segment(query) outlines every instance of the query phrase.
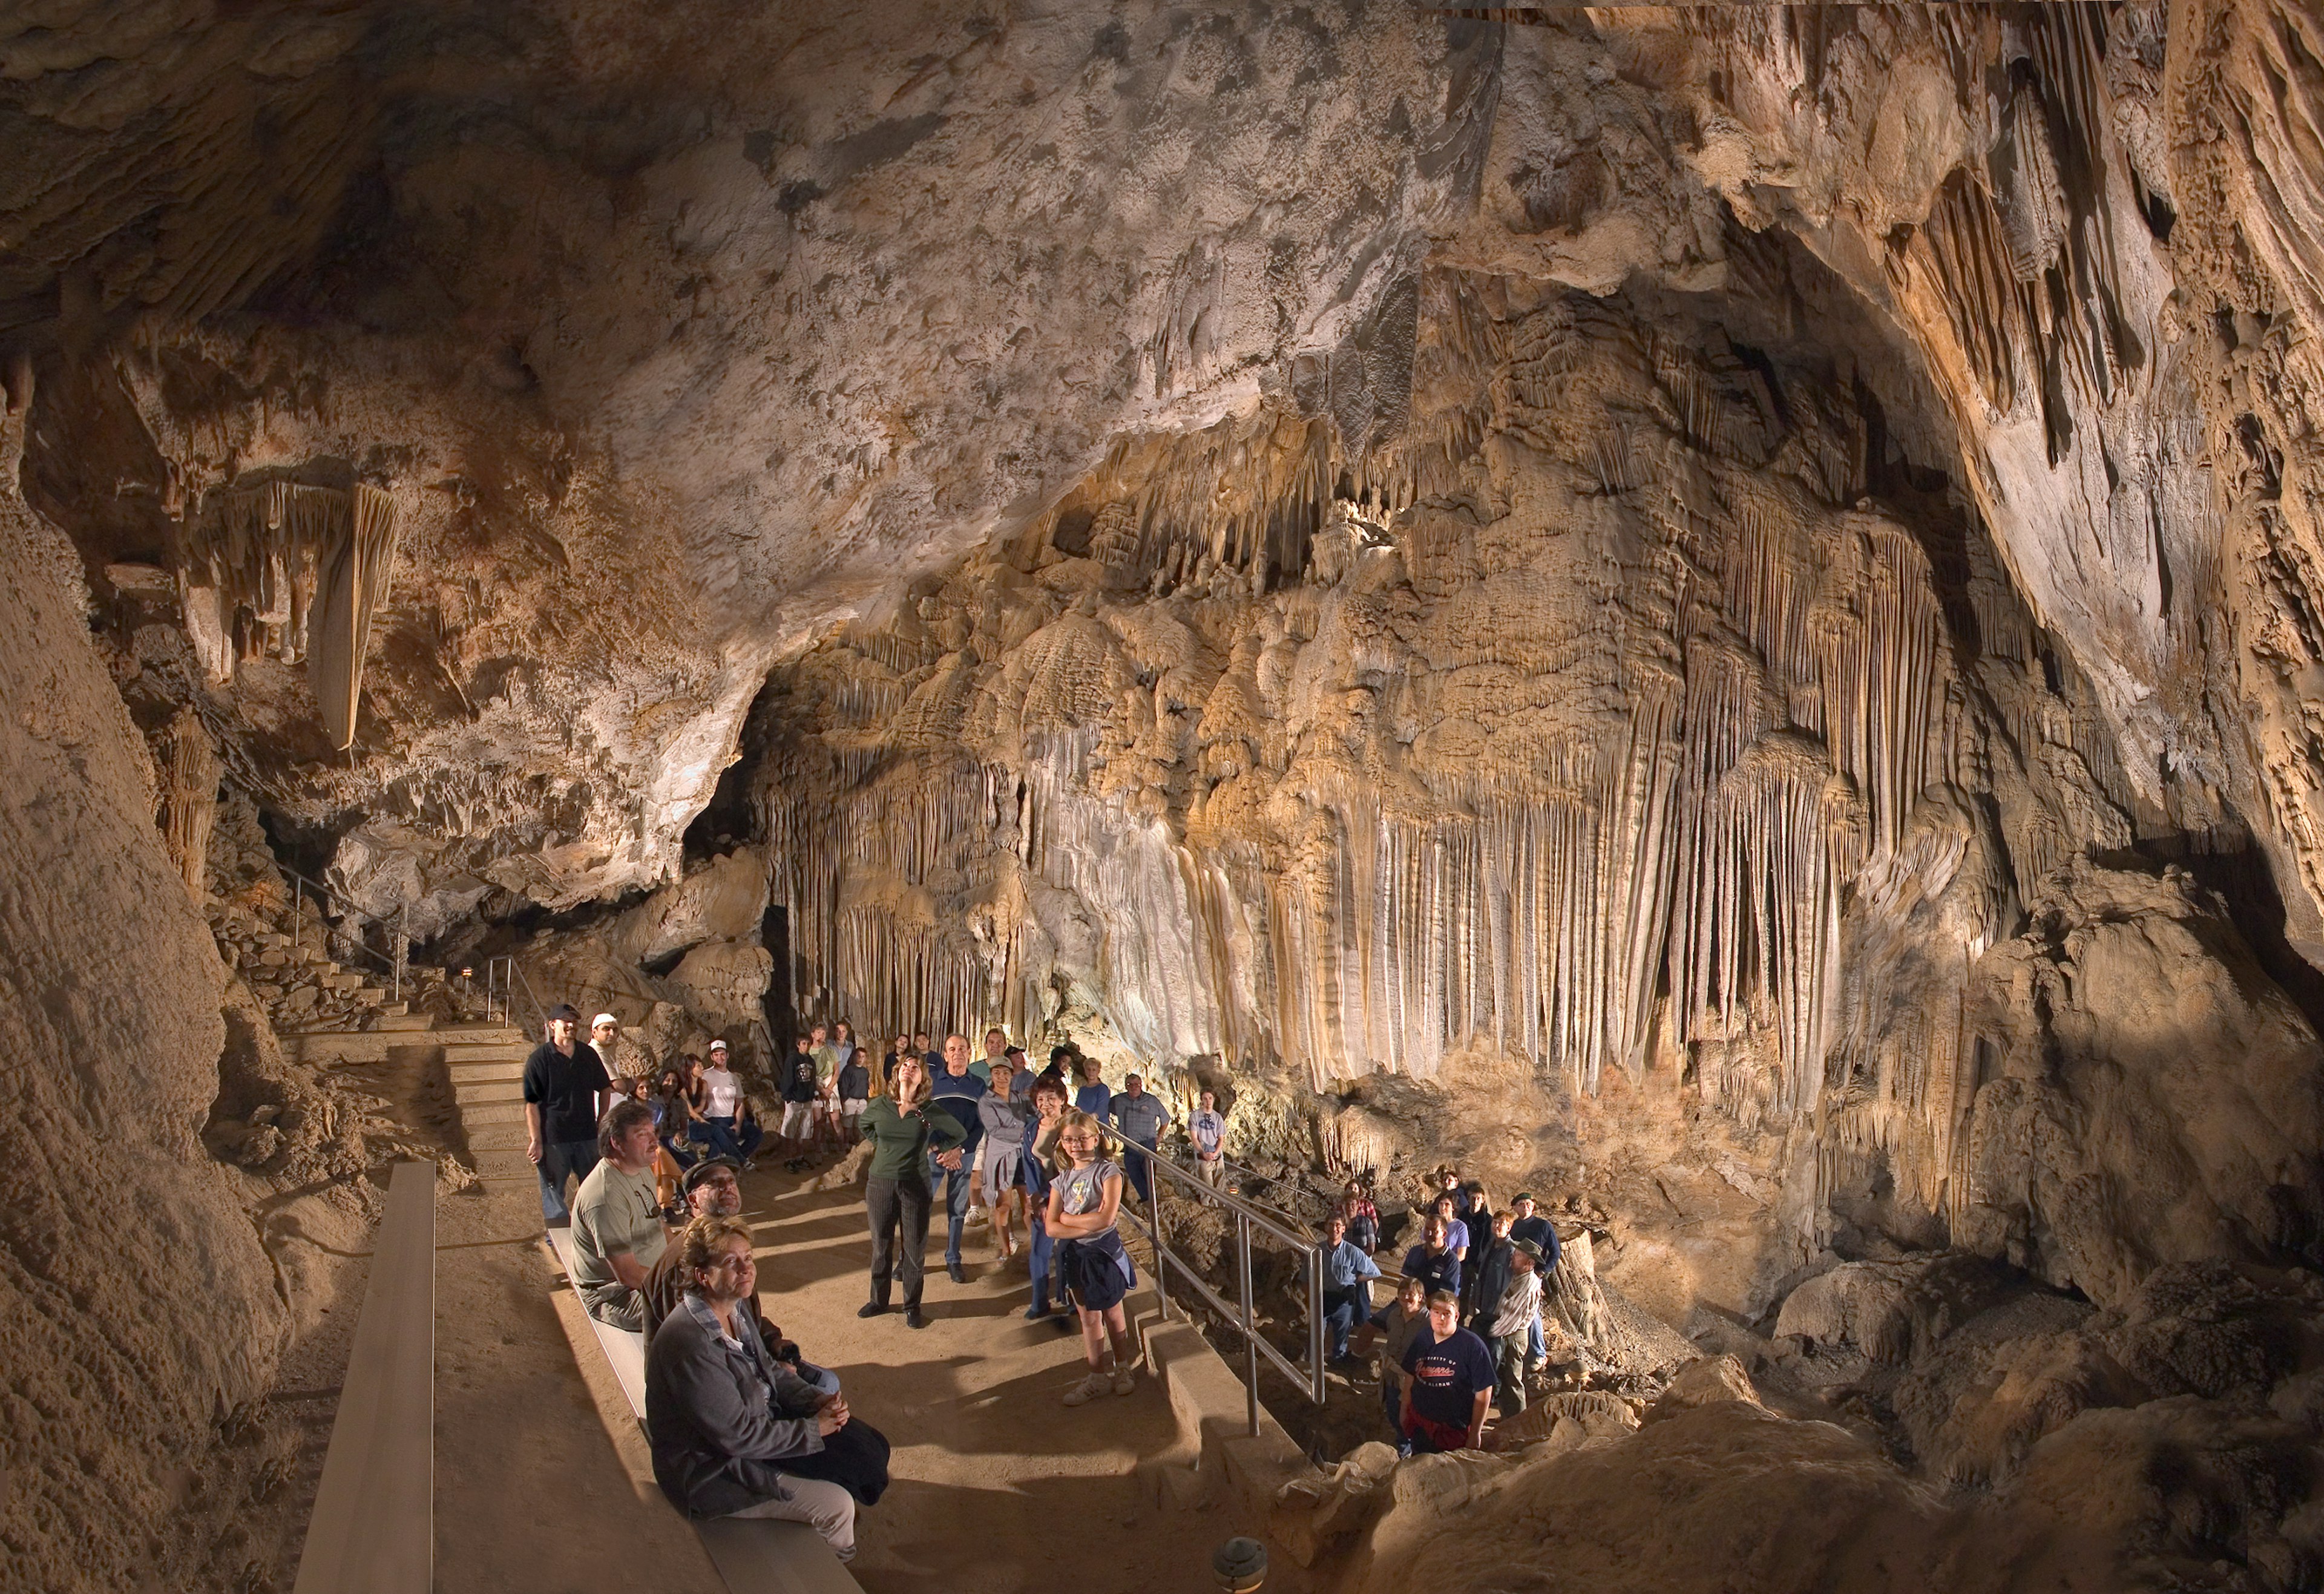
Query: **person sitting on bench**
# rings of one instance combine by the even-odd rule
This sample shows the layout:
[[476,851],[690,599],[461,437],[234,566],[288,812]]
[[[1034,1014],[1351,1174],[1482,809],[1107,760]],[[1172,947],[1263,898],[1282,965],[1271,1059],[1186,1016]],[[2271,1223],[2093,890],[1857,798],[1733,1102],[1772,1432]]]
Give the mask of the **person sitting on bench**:
[[750,1228],[736,1218],[695,1219],[678,1241],[688,1283],[678,1309],[664,1321],[648,1350],[646,1378],[647,1423],[656,1481],[669,1498],[694,1518],[735,1517],[799,1521],[812,1525],[843,1562],[854,1558],[856,1506],[876,1505],[888,1485],[890,1443],[877,1430],[852,1415],[843,1397],[815,1390],[771,1356],[743,1303],[756,1292],[756,1274]]
[[[683,1184],[690,1218],[738,1216],[741,1208],[739,1166],[729,1158],[712,1158],[687,1171]],[[642,1292],[645,1303],[645,1333],[650,1342],[665,1319],[678,1308],[688,1284],[682,1264],[682,1248],[673,1245],[667,1248],[650,1271]],[[803,1361],[798,1348],[767,1318],[760,1297],[754,1293],[742,1304],[753,1315],[762,1343],[769,1347],[777,1360],[786,1362],[801,1378],[825,1394],[840,1394],[840,1380],[835,1373]]]
[[646,1318],[641,1287],[668,1244],[657,1193],[655,1162],[660,1149],[650,1109],[625,1098],[616,1101],[599,1124],[599,1161],[581,1184],[573,1204],[573,1283],[592,1317],[615,1327],[641,1331]]

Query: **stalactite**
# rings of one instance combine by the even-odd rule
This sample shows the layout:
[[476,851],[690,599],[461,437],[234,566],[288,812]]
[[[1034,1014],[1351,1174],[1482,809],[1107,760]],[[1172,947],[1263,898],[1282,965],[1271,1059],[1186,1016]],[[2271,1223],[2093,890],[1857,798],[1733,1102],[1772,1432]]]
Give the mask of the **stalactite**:
[[167,731],[158,817],[171,859],[177,863],[189,892],[198,900],[207,896],[207,865],[208,843],[215,825],[222,767],[215,747],[198,714],[190,706],[180,708]]

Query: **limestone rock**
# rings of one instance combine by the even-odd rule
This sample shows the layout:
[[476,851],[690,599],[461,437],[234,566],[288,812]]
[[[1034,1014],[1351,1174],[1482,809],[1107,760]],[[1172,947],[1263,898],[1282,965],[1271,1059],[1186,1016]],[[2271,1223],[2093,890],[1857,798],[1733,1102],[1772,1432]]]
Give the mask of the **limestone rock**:
[[1646,1413],[1643,1421],[1648,1424],[1665,1421],[1684,1412],[1704,1406],[1730,1402],[1759,1406],[1759,1396],[1741,1362],[1730,1355],[1699,1359],[1680,1369]]

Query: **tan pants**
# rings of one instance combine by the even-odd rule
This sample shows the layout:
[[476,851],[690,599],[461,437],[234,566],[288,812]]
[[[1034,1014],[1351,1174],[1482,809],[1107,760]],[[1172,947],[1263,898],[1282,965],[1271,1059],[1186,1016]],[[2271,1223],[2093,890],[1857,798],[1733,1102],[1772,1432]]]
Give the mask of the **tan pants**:
[[784,1474],[781,1479],[789,1498],[766,1501],[731,1515],[735,1518],[798,1521],[812,1526],[843,1562],[852,1560],[855,1553],[854,1531],[855,1500],[843,1486],[825,1480],[801,1479]]
[[1214,1188],[1222,1184],[1224,1164],[1222,1159],[1204,1160],[1197,1157],[1196,1171],[1204,1183]]

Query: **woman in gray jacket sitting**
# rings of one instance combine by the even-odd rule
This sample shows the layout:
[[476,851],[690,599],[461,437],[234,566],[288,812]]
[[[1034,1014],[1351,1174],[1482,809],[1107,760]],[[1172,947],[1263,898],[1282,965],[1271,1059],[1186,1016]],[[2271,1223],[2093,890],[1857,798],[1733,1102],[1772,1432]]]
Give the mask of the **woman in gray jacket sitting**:
[[737,1307],[755,1294],[756,1277],[750,1229],[737,1219],[713,1216],[695,1219],[678,1241],[687,1291],[653,1338],[647,1358],[647,1415],[656,1482],[689,1516],[769,1518],[806,1522],[814,1527],[843,1562],[853,1558],[856,1504],[874,1505],[887,1486],[889,1445],[883,1435],[852,1415],[842,1396],[823,1394],[771,1356],[749,1313]]

